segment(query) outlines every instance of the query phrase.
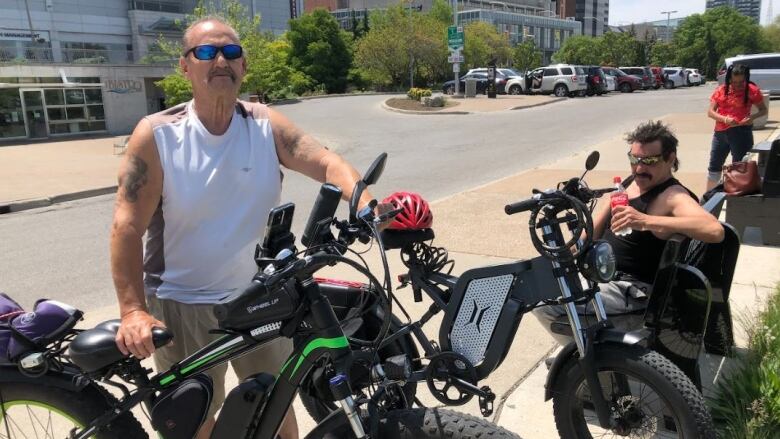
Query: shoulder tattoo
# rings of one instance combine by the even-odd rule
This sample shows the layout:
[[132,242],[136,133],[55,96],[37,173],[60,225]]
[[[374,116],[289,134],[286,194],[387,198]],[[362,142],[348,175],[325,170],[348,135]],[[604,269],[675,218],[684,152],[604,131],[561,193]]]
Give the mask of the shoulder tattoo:
[[138,200],[138,192],[148,181],[148,166],[145,161],[136,155],[129,156],[129,166],[127,171],[120,179],[120,185],[124,190],[124,198],[132,203]]

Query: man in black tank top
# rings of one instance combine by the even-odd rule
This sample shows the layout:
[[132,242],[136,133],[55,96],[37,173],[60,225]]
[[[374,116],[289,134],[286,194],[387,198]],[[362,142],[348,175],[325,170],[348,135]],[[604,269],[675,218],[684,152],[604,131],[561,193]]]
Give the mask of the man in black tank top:
[[[618,274],[612,282],[599,285],[607,314],[616,326],[625,329],[636,329],[640,323],[666,240],[678,233],[703,242],[721,242],[725,233],[717,219],[701,207],[696,196],[672,176],[680,165],[676,155],[678,140],[666,125],[659,121],[651,121],[638,126],[626,139],[630,147],[628,153],[631,175],[623,182],[630,205],[611,208],[609,199],[605,197],[594,214],[594,238],[607,240],[614,249]],[[541,307],[534,312],[549,329],[549,322],[565,315],[563,307]],[[594,315],[594,309],[580,306],[577,311],[583,315]],[[620,231],[629,228],[633,231],[626,235],[621,235]],[[559,342],[567,342],[565,338],[556,336]]]

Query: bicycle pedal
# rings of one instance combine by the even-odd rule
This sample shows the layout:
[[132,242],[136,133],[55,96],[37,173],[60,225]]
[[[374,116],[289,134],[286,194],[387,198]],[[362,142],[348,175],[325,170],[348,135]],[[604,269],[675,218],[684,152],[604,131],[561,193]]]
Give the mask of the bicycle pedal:
[[494,408],[493,403],[495,399],[495,395],[488,386],[484,386],[479,389],[483,392],[484,396],[480,395],[479,400],[479,404],[481,413],[483,417],[487,417],[493,414]]

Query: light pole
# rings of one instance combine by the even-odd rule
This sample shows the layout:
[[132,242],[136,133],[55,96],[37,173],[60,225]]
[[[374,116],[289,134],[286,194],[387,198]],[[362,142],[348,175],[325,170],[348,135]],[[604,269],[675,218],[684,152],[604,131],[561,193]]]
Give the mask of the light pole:
[[[411,40],[409,46],[410,68],[410,88],[413,88],[413,80],[414,70],[413,66],[414,62]],[[409,29],[410,41],[413,37],[413,31],[412,10],[412,6],[415,0],[409,0]]]
[[679,12],[675,10],[673,11],[662,11],[659,13],[668,15],[667,16],[667,21],[666,32],[667,42],[668,44],[671,40],[670,18],[670,15],[674,13],[675,13]]

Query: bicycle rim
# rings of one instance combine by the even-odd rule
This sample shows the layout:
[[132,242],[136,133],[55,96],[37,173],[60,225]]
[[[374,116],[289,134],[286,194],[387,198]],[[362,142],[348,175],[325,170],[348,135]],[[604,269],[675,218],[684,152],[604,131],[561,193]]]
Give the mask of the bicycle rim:
[[72,416],[59,409],[38,401],[22,400],[6,401],[0,408],[0,439],[50,439],[66,437],[72,429],[76,428],[80,429],[84,427],[81,423]]

